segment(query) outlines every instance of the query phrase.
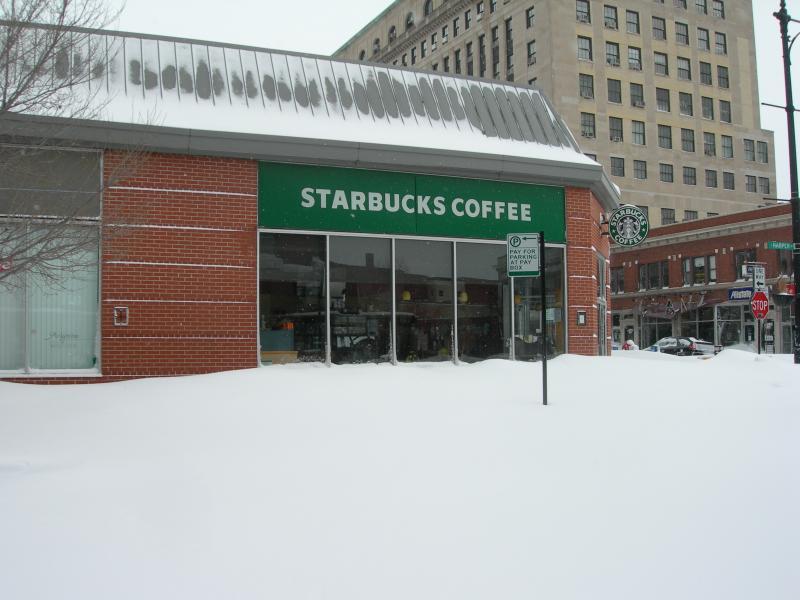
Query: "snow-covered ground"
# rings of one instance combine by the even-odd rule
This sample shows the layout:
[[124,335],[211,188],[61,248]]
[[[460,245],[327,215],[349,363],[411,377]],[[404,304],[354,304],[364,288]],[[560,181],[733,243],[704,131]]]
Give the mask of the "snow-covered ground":
[[795,599],[800,597],[800,369],[787,357],[761,357],[727,350],[711,360],[683,359],[643,352],[619,353],[611,358],[560,357],[549,364],[550,406],[540,405],[540,365],[492,361],[480,364],[324,367],[297,365],[185,378],[144,380],[113,384],[57,387],[0,384],[0,598],[11,600],[398,599],[682,599]]

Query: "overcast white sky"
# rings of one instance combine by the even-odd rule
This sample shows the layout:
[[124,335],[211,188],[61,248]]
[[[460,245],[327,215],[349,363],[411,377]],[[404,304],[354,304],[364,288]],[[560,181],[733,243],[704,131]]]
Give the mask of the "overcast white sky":
[[[267,0],[231,0],[206,4],[201,2],[168,2],[164,0],[128,0],[117,25],[120,30],[193,38],[327,55],[334,51],[389,4],[391,0],[350,0],[335,2],[328,0],[302,0],[294,2]],[[779,8],[779,0],[752,0],[753,5],[761,101],[784,105],[784,90],[780,39],[777,21],[771,14]],[[785,199],[789,196],[786,124],[785,111],[762,106],[762,127],[775,131],[776,168],[778,180],[778,196]],[[800,89],[800,48],[794,50],[793,78],[795,90]],[[800,1],[791,0],[787,3],[794,17],[800,19]],[[789,32],[800,33],[800,24],[795,24]]]

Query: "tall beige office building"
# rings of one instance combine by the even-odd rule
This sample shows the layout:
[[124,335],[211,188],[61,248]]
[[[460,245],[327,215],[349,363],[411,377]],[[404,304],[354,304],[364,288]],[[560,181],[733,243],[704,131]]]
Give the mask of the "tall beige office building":
[[605,166],[621,189],[623,201],[648,208],[651,223],[657,225],[752,209],[776,193],[772,132],[761,129],[751,0],[460,0],[396,0],[334,54],[338,57],[515,82],[540,88],[553,101],[585,151]]

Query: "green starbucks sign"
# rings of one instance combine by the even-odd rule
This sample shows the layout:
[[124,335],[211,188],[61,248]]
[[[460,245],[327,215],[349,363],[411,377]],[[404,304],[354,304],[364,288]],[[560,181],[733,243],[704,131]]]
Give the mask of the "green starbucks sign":
[[622,246],[632,247],[637,245],[645,240],[649,231],[649,223],[647,217],[643,211],[637,207],[632,205],[623,205],[612,212],[608,226],[609,234],[613,241]]
[[529,184],[356,169],[270,163],[259,163],[259,226],[264,228],[376,234],[416,235],[422,236],[505,240],[507,234],[522,230],[545,230],[548,242],[565,243],[564,188]]

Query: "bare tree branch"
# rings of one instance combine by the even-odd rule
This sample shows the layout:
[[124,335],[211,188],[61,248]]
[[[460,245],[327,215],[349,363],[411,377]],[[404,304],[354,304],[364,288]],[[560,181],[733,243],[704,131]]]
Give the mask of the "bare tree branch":
[[[34,273],[42,280],[55,284],[67,274],[97,264],[101,198],[104,190],[131,174],[144,153],[133,149],[110,173],[102,174],[100,154],[92,151],[73,151],[49,140],[37,140],[19,144],[0,144],[0,287],[23,285],[23,274]],[[105,104],[98,96],[114,49],[107,48],[107,37],[95,32],[113,21],[118,13],[110,12],[103,0],[0,0],[0,120],[21,114],[72,119],[92,119],[99,115]]]

